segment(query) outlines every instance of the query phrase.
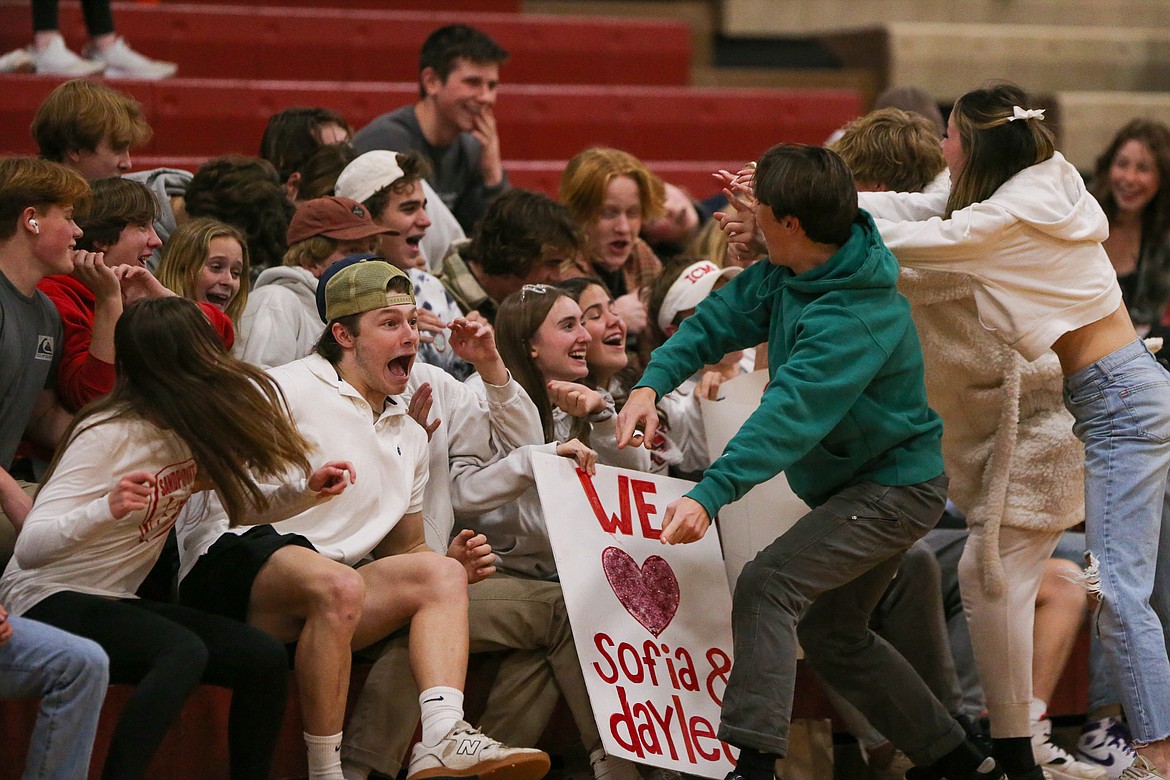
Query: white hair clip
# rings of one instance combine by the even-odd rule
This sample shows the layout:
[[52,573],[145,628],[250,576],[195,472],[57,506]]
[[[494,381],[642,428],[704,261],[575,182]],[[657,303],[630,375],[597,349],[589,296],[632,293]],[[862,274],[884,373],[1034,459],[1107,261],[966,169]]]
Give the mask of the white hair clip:
[[1018,106],[1013,106],[1013,116],[1006,118],[1009,123],[1021,119],[1025,120],[1032,119],[1044,120],[1045,109],[1023,109]]
[[555,290],[554,286],[542,283],[540,284],[526,284],[521,288],[520,295],[521,302],[525,302],[527,294],[532,293],[542,295],[550,293]]

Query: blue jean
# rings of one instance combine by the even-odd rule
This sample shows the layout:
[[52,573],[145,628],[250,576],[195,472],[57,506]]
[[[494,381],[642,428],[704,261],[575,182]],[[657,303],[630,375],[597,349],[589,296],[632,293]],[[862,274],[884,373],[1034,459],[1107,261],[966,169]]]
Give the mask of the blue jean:
[[91,754],[101,708],[107,691],[108,663],[106,654],[96,643],[34,620],[11,616],[7,618],[13,629],[12,638],[0,647],[0,699],[41,698],[40,709],[30,742],[23,779],[52,778],[56,780],[84,780],[88,774]]
[[718,737],[734,745],[780,755],[787,753],[797,654],[797,633],[808,660],[819,675],[918,765],[930,765],[964,741],[964,732],[907,661],[869,627],[870,617],[898,567],[905,551],[937,522],[944,506],[947,480],[942,476],[918,485],[890,487],[864,482],[845,489],[806,515],[744,567],[735,587],[732,618],[735,659],[723,703]]
[[1170,736],[1170,658],[1166,644],[1170,631],[1170,377],[1139,340],[1065,378],[1065,405],[1075,418],[1074,432],[1085,445],[1086,534],[1088,551],[1100,562],[1100,600],[1096,625],[1135,740],[1151,743]]

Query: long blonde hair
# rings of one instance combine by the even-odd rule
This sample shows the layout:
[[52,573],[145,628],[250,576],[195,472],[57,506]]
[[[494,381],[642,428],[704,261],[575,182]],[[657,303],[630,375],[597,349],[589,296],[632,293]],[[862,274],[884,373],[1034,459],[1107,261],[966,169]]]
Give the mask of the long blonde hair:
[[241,247],[243,262],[239,291],[227,305],[225,312],[237,328],[247,302],[250,283],[250,263],[246,239],[240,230],[235,227],[211,218],[196,218],[190,220],[178,228],[165,245],[157,272],[158,279],[163,285],[180,296],[194,300],[197,279],[211,251],[211,243],[215,238],[228,237],[236,241]]

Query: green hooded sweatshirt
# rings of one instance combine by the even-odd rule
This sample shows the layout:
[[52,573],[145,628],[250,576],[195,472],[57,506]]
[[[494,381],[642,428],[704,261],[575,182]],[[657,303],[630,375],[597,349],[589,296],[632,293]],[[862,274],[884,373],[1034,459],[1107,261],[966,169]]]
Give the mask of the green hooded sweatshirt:
[[800,274],[763,260],[705,299],[664,345],[655,351],[639,385],[653,388],[660,398],[703,365],[716,363],[725,353],[767,342],[770,380],[758,407],[688,495],[701,504],[713,518],[722,506],[739,499],[754,486],[784,471],[795,494],[814,508],[841,490],[864,480],[895,487],[928,481],[944,472],[941,451],[942,421],[927,405],[921,348],[906,299],[896,291],[898,264],[880,237],[869,214],[861,210],[847,242],[824,264]]

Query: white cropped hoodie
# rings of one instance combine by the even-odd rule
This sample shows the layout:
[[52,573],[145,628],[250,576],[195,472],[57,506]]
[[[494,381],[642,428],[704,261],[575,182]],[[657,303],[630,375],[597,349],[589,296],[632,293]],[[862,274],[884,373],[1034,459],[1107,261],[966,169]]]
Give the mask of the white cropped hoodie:
[[1121,306],[1121,292],[1112,266],[1101,244],[1108,235],[1108,220],[1095,199],[1089,194],[1078,171],[1057,152],[1048,160],[1028,167],[1004,183],[990,198],[954,212],[950,219],[943,219],[948,193],[861,193],[860,206],[872,214],[882,237],[904,267],[962,273],[970,277],[980,322],[1028,360],[1037,360],[1063,334],[1103,318]]

